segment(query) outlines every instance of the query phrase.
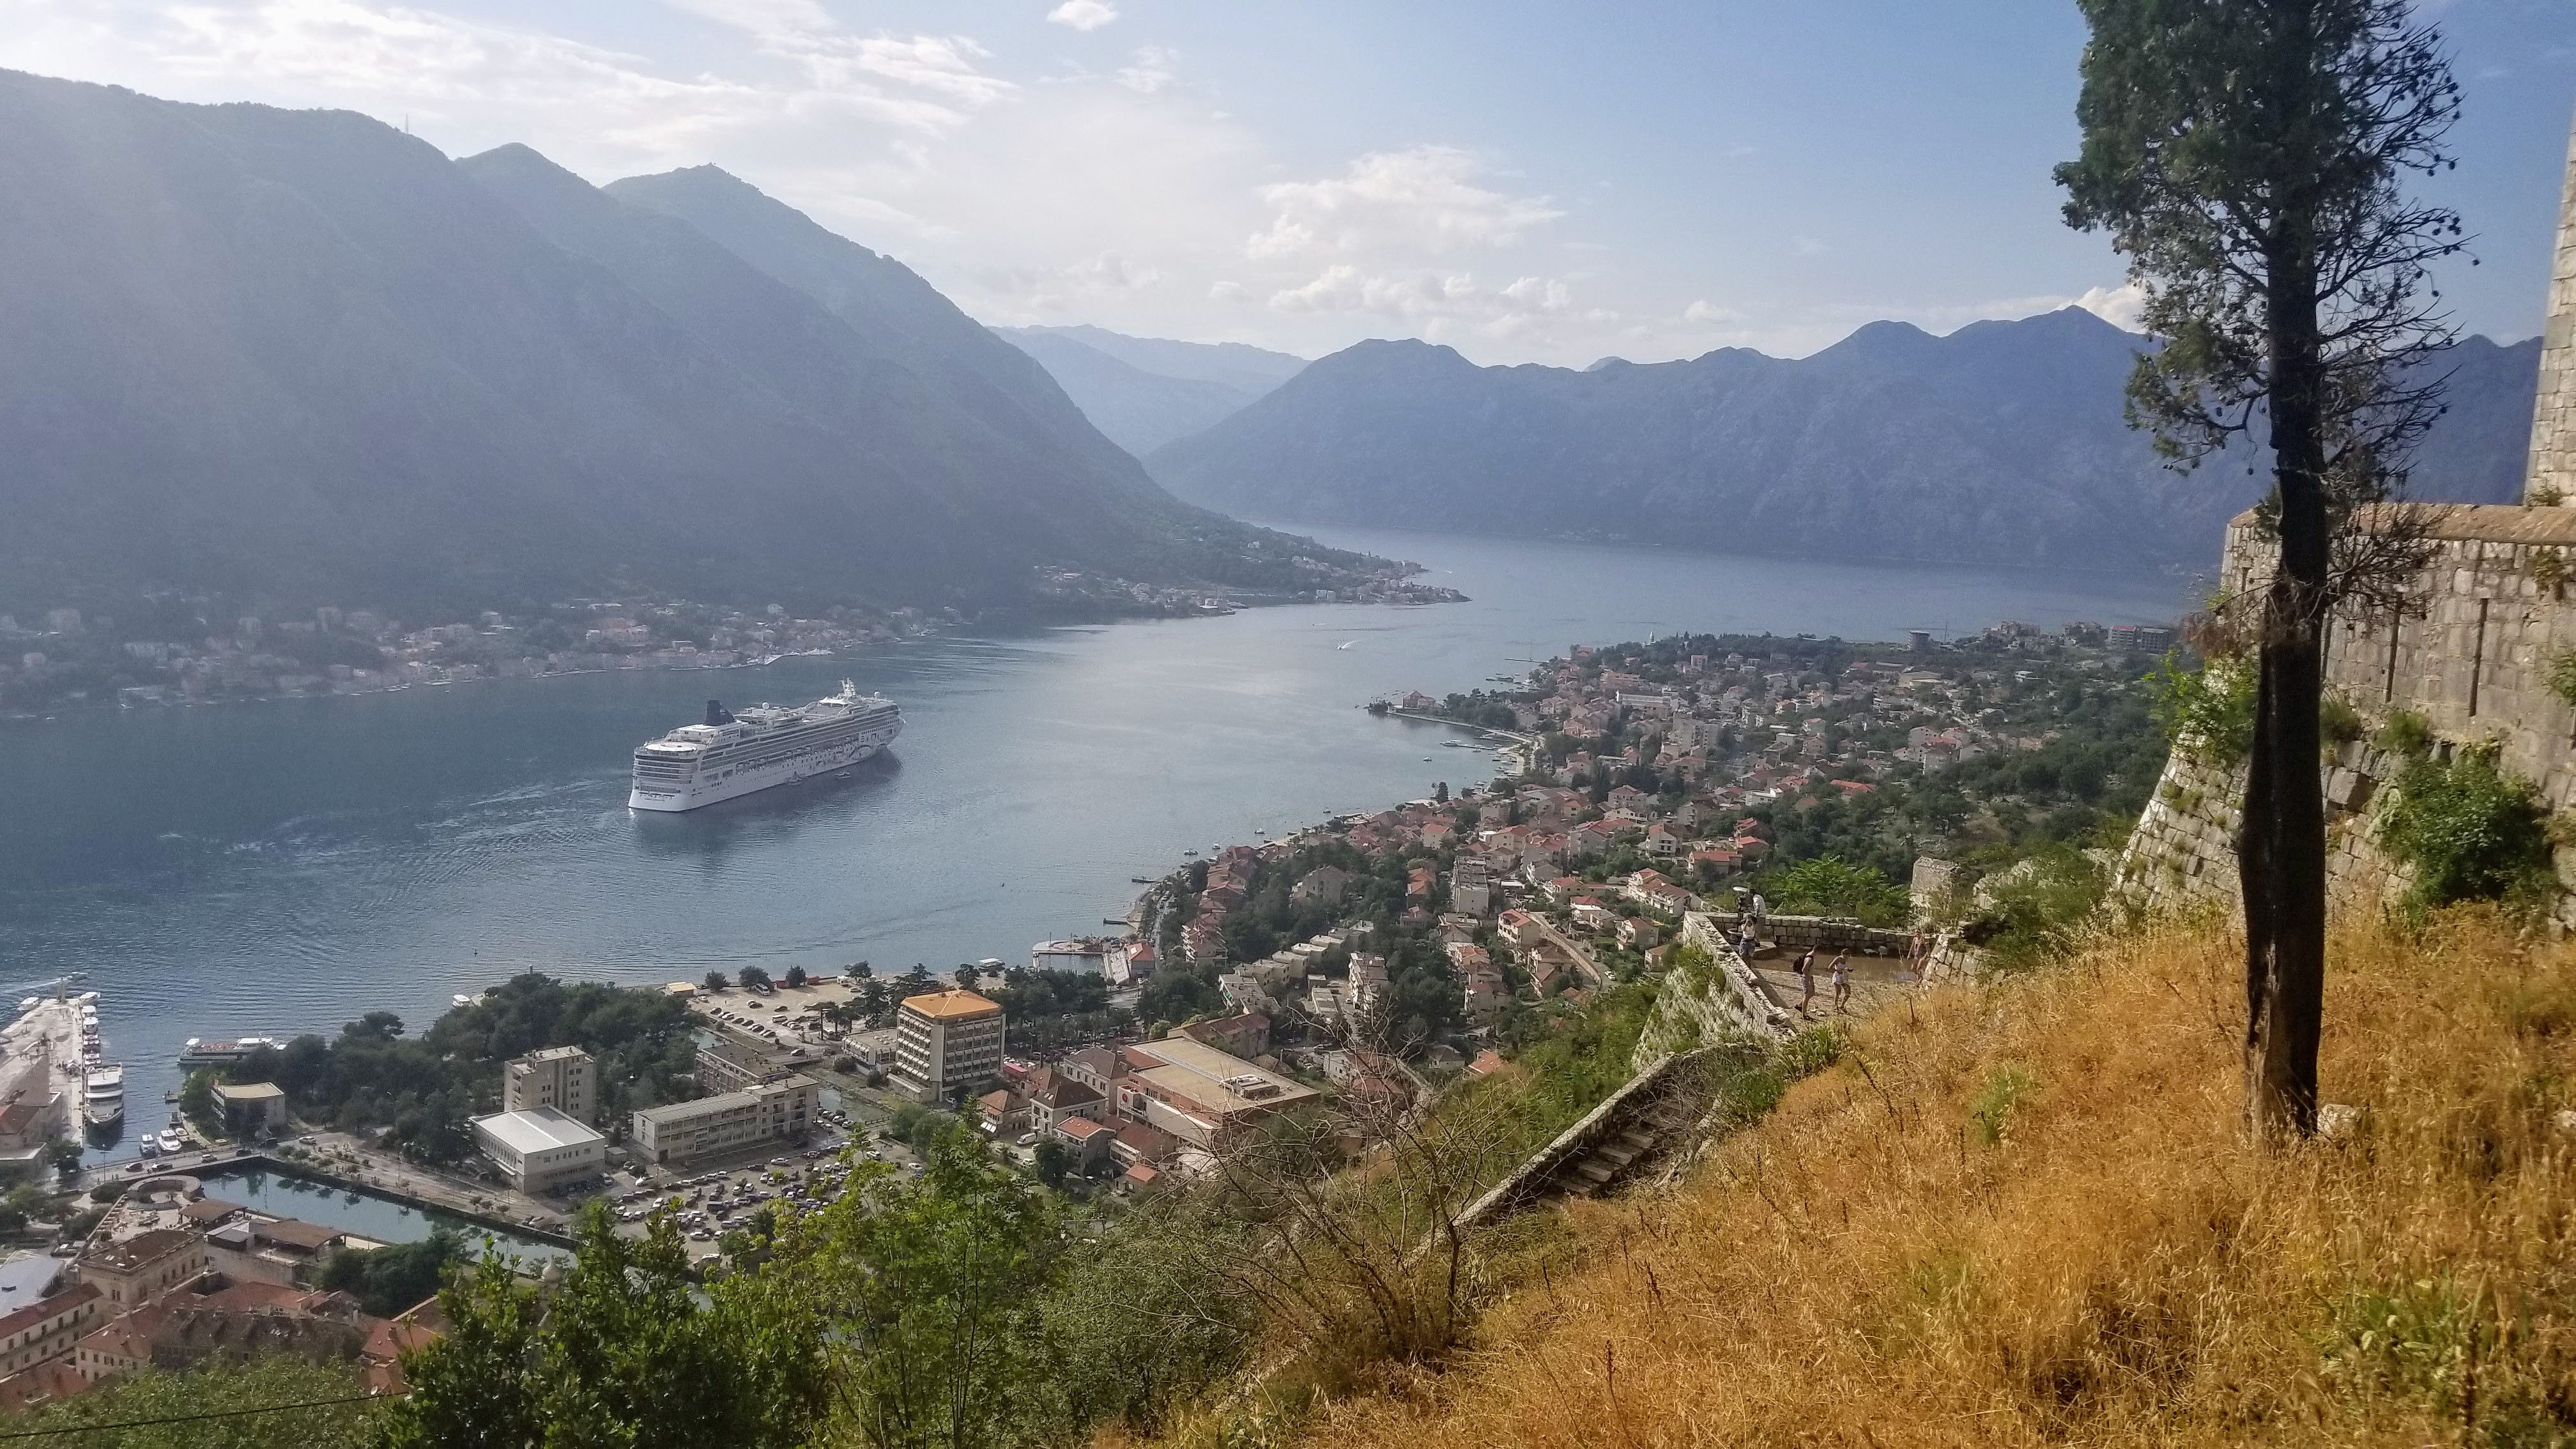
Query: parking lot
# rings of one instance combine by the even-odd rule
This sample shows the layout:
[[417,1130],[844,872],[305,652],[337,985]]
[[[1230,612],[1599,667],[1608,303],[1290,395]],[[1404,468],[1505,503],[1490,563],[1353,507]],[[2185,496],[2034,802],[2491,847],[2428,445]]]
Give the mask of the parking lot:
[[716,1256],[722,1233],[742,1224],[763,1206],[775,1204],[799,1210],[821,1207],[837,1198],[854,1161],[881,1160],[917,1172],[911,1153],[900,1145],[872,1142],[863,1124],[852,1134],[848,1117],[835,1109],[824,1112],[828,1136],[820,1142],[782,1151],[774,1143],[730,1159],[714,1159],[679,1170],[657,1169],[641,1179],[631,1170],[613,1174],[604,1195],[625,1233],[640,1236],[650,1215],[666,1205],[673,1205],[693,1260]]

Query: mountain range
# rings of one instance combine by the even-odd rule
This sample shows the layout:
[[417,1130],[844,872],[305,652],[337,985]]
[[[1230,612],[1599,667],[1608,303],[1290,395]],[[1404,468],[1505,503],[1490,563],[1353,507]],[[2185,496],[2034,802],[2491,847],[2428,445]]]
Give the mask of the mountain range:
[[118,89],[0,71],[0,518],[0,591],[18,604],[168,587],[282,601],[501,598],[628,590],[922,604],[1007,605],[1027,597],[1037,570],[1057,565],[1152,582],[1299,583],[1285,539],[1176,502],[1094,427],[1037,362],[972,320],[903,265],[851,242],[707,166],[597,188],[518,145],[457,162],[401,131],[352,113],[170,103]]
[[[1938,338],[1905,323],[1876,322],[1811,357],[1787,361],[1740,348],[1657,365],[1608,360],[1581,371],[1542,366],[1478,367],[1447,347],[1416,341],[1368,341],[1313,362],[1273,392],[1204,431],[1148,453],[1152,473],[1179,496],[1244,517],[1298,523],[1503,532],[1819,556],[1897,558],[2021,565],[2146,568],[2213,564],[2226,520],[2265,491],[2249,448],[2177,474],[2123,420],[2123,388],[2143,339],[2077,308],[2014,321],[1977,323]],[[2450,410],[2423,445],[2409,491],[2418,498],[2487,503],[2518,500],[2536,382],[2538,339],[2505,346],[2473,336],[2446,355]]]
[[1001,328],[999,333],[1039,362],[1105,436],[1139,457],[1178,438],[1204,431],[1269,394],[1307,365],[1304,359],[1239,343],[1208,344],[1128,336],[1089,325]]

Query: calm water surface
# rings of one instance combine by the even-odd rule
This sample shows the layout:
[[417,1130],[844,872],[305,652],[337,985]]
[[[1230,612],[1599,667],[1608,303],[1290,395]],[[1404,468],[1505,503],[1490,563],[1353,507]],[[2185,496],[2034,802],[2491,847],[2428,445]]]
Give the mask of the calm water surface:
[[[710,968],[953,965],[989,955],[1022,962],[1032,941],[1095,929],[1181,854],[1483,777],[1487,757],[1442,746],[1448,730],[1369,716],[1355,706],[1389,690],[1460,690],[1572,646],[1695,629],[1893,638],[1904,628],[2169,620],[2188,591],[2183,582],[1876,567],[1331,529],[1326,541],[1420,561],[1475,602],[1413,610],[1330,605],[922,643],[744,671],[622,673],[253,705],[75,714],[0,731],[0,990],[80,970],[100,992],[109,1052],[129,1064],[129,1121],[159,1126],[186,1036],[334,1030],[363,1011],[388,1008],[421,1027],[463,993],[527,969],[624,983],[698,979]],[[634,744],[699,715],[705,697],[802,703],[846,675],[901,702],[908,727],[892,751],[843,780],[785,788],[675,817],[626,811],[627,757]]]
[[549,1243],[505,1232],[369,1192],[264,1169],[246,1169],[201,1178],[208,1196],[255,1209],[260,1213],[314,1223],[358,1234],[384,1244],[424,1241],[439,1226],[455,1228],[474,1244],[490,1238],[505,1252],[529,1259],[562,1257],[562,1250]]

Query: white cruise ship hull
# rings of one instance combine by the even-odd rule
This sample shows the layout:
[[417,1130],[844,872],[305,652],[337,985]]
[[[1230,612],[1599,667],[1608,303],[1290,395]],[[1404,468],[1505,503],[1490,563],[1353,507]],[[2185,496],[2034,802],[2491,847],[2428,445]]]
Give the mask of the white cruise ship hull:
[[663,812],[680,812],[795,783],[857,764],[882,751],[902,731],[899,717],[848,740],[805,754],[767,764],[732,767],[685,781],[638,783],[630,790],[630,809]]

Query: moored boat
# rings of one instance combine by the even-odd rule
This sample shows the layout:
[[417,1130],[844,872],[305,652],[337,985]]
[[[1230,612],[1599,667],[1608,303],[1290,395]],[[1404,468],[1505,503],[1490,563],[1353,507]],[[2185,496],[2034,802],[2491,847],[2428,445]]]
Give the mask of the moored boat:
[[188,1038],[178,1058],[178,1064],[184,1067],[208,1067],[233,1065],[245,1060],[260,1048],[281,1049],[287,1044],[283,1039],[265,1036],[244,1036],[230,1039]]
[[123,1068],[115,1064],[101,1064],[91,1068],[84,1074],[81,1110],[86,1126],[103,1129],[114,1126],[122,1120],[125,1109]]

